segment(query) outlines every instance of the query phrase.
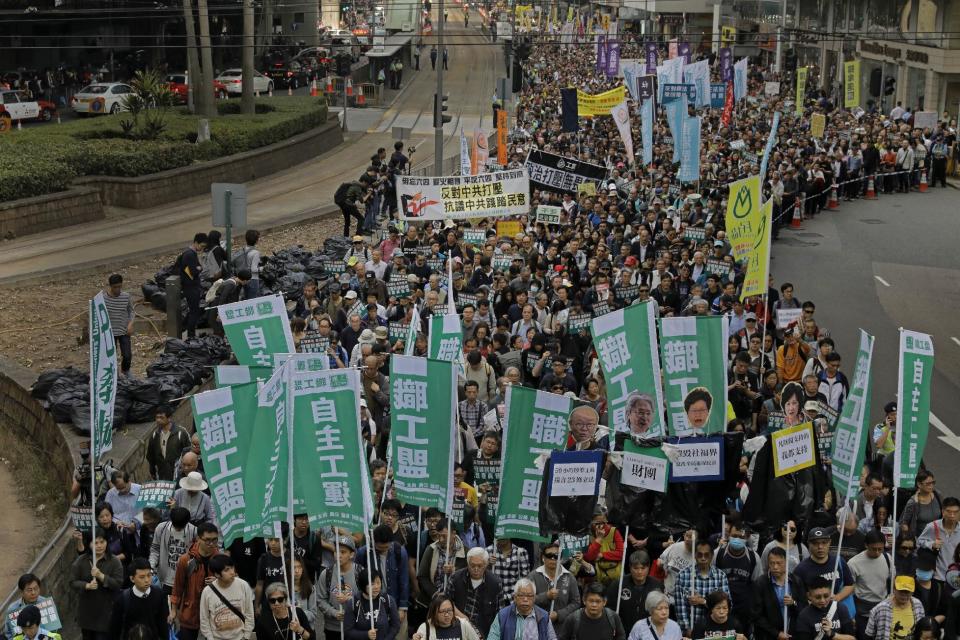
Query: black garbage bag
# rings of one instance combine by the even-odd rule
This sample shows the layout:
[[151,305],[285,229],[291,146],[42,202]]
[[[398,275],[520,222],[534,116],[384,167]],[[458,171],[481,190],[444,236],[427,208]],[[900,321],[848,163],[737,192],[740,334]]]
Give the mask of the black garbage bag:
[[89,404],[89,384],[87,379],[82,380],[69,376],[62,376],[51,385],[47,397],[48,408],[54,420],[59,423],[66,423],[71,422],[71,409],[78,404]]
[[[89,434],[90,430],[90,420],[91,418],[89,402],[74,404],[71,409],[69,422],[71,422],[76,430],[82,433]],[[118,393],[114,407],[113,424],[113,429],[121,428],[127,421],[127,414],[132,403],[128,396]]]
[[158,405],[156,404],[134,400],[131,404],[127,414],[127,421],[131,424],[154,422]]
[[325,238],[323,245],[323,254],[330,254],[340,259],[344,257],[351,246],[351,238],[340,236]]
[[161,403],[166,404],[177,398],[183,397],[191,387],[183,383],[181,379],[176,376],[170,375],[162,375],[152,379],[157,385]]
[[213,357],[206,343],[202,340],[198,338],[189,338],[185,340],[173,338],[167,338],[164,345],[164,353],[174,355],[183,360],[190,360],[199,364],[206,365],[213,364]]
[[[540,491],[539,518],[540,530],[541,535],[552,538],[559,533],[568,533],[575,536],[586,535],[589,531],[590,525],[598,500],[598,494],[574,496],[550,496],[548,490],[548,479],[551,463],[547,462],[544,467]],[[575,452],[563,452],[555,451],[551,453],[551,460],[558,454],[580,456],[585,458],[601,452],[586,450]],[[602,456],[598,472],[602,473],[604,466],[603,462],[606,458]]]
[[225,338],[211,334],[205,334],[197,339],[204,343],[211,356],[213,364],[218,364],[230,358],[232,354],[229,344]]
[[37,380],[31,387],[31,395],[35,398],[42,400],[47,399],[50,390],[54,383],[64,376],[83,383],[87,383],[88,378],[87,374],[72,367],[54,369],[41,373]]
[[148,366],[146,371],[149,378],[153,379],[163,377],[176,378],[180,385],[188,388],[198,383],[201,377],[197,372],[197,366],[189,361],[174,354],[161,354]]
[[303,271],[298,272],[289,272],[280,278],[279,283],[279,287],[286,299],[294,299],[300,296],[309,276]]
[[157,283],[152,280],[148,280],[141,285],[142,296],[143,294],[143,299],[148,301],[152,299],[153,295],[161,290]]
[[167,307],[166,298],[166,293],[162,290],[158,290],[151,295],[149,299],[152,308],[158,311],[166,311]]
[[128,394],[133,401],[149,404],[155,407],[160,404],[160,397],[159,386],[155,380],[147,379],[141,379],[129,378],[121,378]]
[[165,290],[166,280],[169,276],[176,274],[175,264],[161,269],[157,272],[155,274],[153,278],[154,283],[162,290]]

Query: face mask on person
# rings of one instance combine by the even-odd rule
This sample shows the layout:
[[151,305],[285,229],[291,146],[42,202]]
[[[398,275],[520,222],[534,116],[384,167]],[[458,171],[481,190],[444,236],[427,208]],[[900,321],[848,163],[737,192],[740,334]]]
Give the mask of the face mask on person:
[[917,569],[915,573],[917,580],[922,582],[926,582],[932,580],[934,574],[934,570],[921,570]]
[[743,551],[746,547],[746,541],[741,538],[731,538],[728,542],[729,548],[734,551]]

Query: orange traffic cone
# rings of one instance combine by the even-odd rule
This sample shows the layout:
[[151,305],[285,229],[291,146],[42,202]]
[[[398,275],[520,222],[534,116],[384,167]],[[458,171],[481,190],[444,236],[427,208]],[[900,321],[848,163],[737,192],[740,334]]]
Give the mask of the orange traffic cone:
[[927,178],[927,173],[926,169],[921,169],[920,172],[919,193],[920,191],[922,193],[927,191],[928,187]]
[[354,94],[352,80],[349,76],[345,80],[346,84],[345,91],[347,97],[352,97]]
[[362,85],[359,85],[357,89],[356,100],[356,106],[365,106],[366,102],[365,101],[364,91],[363,90]]
[[793,214],[791,221],[790,228],[793,229],[802,229],[801,223],[802,217],[802,206],[800,197],[796,197]]
[[[311,84],[310,95],[312,97],[318,97],[318,91],[316,79],[314,79]],[[332,93],[332,83],[329,75],[326,80],[326,84],[325,91],[328,93]]]
[[832,210],[837,209],[839,205],[838,201],[838,197],[837,186],[835,182],[831,188],[830,195],[828,201],[828,209]]
[[867,189],[865,199],[872,200],[876,200],[877,196],[875,190],[874,177],[870,176],[868,180]]
[[328,75],[326,78],[326,83],[325,92],[331,95],[334,91],[333,81],[333,77]]

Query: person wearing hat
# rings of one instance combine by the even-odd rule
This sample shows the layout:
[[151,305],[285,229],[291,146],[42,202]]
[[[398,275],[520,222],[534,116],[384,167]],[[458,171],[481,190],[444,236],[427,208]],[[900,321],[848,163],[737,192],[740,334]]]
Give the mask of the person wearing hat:
[[387,303],[388,298],[388,294],[385,282],[379,279],[373,271],[366,271],[364,279],[361,286],[363,295],[370,303],[370,295],[374,296],[374,300],[378,305]]
[[[816,576],[806,583],[807,591],[808,606],[801,611],[797,619],[795,633],[791,640],[856,640],[854,621],[846,608],[838,605],[832,610],[831,584],[829,580],[820,576]],[[888,634],[883,640],[893,640]],[[882,639],[877,635],[876,640]]]
[[830,552],[832,533],[832,527],[815,526],[810,528],[807,536],[807,540],[810,556],[804,559],[797,565],[795,572],[804,583],[808,584],[819,578],[832,581],[836,571],[840,572],[834,582],[832,599],[838,603],[838,608],[843,605],[851,618],[855,611],[853,604],[854,580],[846,561]]
[[215,517],[210,496],[203,492],[209,487],[199,471],[192,471],[179,480],[179,487],[174,494],[172,506],[177,506],[185,508],[190,512],[190,522],[197,526],[205,522],[215,522]]
[[16,619],[16,626],[20,628],[20,633],[15,635],[9,636],[14,640],[61,640],[61,635],[52,631],[45,630],[41,625],[42,617],[39,608],[35,605],[28,605],[18,612]]
[[875,640],[897,640],[901,638],[910,639],[914,637],[914,629],[916,625],[925,615],[924,607],[920,600],[914,596],[915,580],[912,576],[898,575],[894,580],[894,588],[893,593],[878,604],[870,611],[863,637]]
[[359,593],[357,581],[357,566],[354,562],[356,551],[356,543],[351,535],[340,535],[335,542],[335,548],[339,548],[339,558],[336,566],[326,567],[321,573],[317,581],[318,595],[318,604],[324,619],[324,629],[328,637],[339,637],[341,626],[341,622],[345,616],[345,612],[353,598],[353,594]]
[[[540,390],[550,390],[553,386],[558,384],[563,386],[565,392],[567,391],[576,392],[578,386],[575,378],[567,369],[567,361],[566,357],[560,354],[553,355],[550,351],[545,351],[542,358],[538,361],[535,367],[541,367],[544,362],[552,357],[551,370],[543,375],[542,375],[539,387]],[[538,375],[535,370],[534,375]]]

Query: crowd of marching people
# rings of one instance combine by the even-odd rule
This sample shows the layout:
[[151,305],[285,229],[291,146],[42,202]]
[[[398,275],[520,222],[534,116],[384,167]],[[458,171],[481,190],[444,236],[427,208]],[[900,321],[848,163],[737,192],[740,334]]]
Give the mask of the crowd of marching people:
[[[765,296],[740,300],[743,269],[733,258],[724,225],[726,184],[757,172],[775,109],[784,117],[764,185],[777,225],[830,210],[831,201],[942,185],[956,145],[956,121],[944,121],[931,129],[914,129],[909,111],[887,114],[840,110],[827,94],[810,89],[798,116],[785,81],[783,95],[764,96],[765,69],[751,68],[749,97],[728,122],[717,108],[704,110],[700,181],[679,185],[665,121],[656,122],[654,161],[644,167],[628,156],[610,118],[583,120],[579,133],[561,133],[558,90],[572,85],[594,94],[621,82],[597,75],[591,56],[571,56],[563,45],[536,45],[527,63],[508,154],[508,167],[520,167],[529,149],[537,149],[607,167],[608,175],[592,193],[534,191],[532,202],[562,207],[560,225],[525,219],[516,235],[500,236],[492,222],[443,221],[422,227],[397,220],[392,176],[409,168],[403,145],[376,152],[366,173],[336,197],[350,242],[341,273],[325,282],[309,280],[288,307],[295,342],[323,340],[331,368],[360,367],[363,388],[362,421],[377,514],[369,532],[311,528],[305,513],[267,539],[236,540],[222,548],[199,439],[162,407],[146,449],[151,479],[176,481],[178,489],[165,507],[134,510],[139,484],[124,470],[108,470],[108,490],[95,498],[96,534],[78,532],[70,585],[79,601],[77,623],[86,639],[290,638],[520,640],[667,640],[721,638],[732,640],[955,640],[960,634],[960,500],[938,493],[934,474],[921,468],[913,490],[903,490],[894,513],[892,473],[897,405],[889,401],[866,441],[867,455],[854,500],[840,500],[830,485],[830,459],[788,482],[771,476],[758,450],[743,442],[808,420],[824,424],[841,409],[851,385],[842,369],[856,345],[837,344],[818,318],[814,292],[796,290],[783,273]],[[499,464],[506,388],[521,385],[576,398],[586,418],[570,435],[569,448],[616,451],[629,439],[643,440],[654,404],[641,394],[627,407],[631,433],[611,434],[607,387],[587,325],[570,327],[570,318],[647,302],[659,317],[725,315],[729,318],[727,432],[741,435],[730,473],[717,489],[677,490],[624,507],[610,492],[592,514],[585,536],[559,531],[539,542],[495,536],[497,482],[478,470]],[[407,348],[387,327],[421,318],[412,353],[426,356],[428,319],[452,302],[460,315],[463,348],[458,410],[460,442],[452,482],[463,515],[424,510],[395,499],[386,453],[390,430],[390,356]],[[186,293],[205,270],[235,271],[217,289],[212,306],[258,296],[259,234],[250,231],[236,259],[203,233],[177,263]],[[46,588],[34,574],[24,574],[3,628],[6,638],[59,638],[40,623]],[[813,137],[809,126],[814,112],[827,118],[823,137]],[[800,309],[798,320],[780,327],[776,311]],[[467,242],[464,229],[484,231],[480,243]],[[406,280],[399,296],[390,295],[386,284]],[[624,58],[641,56],[624,43]],[[294,566],[283,559],[292,544]]]

